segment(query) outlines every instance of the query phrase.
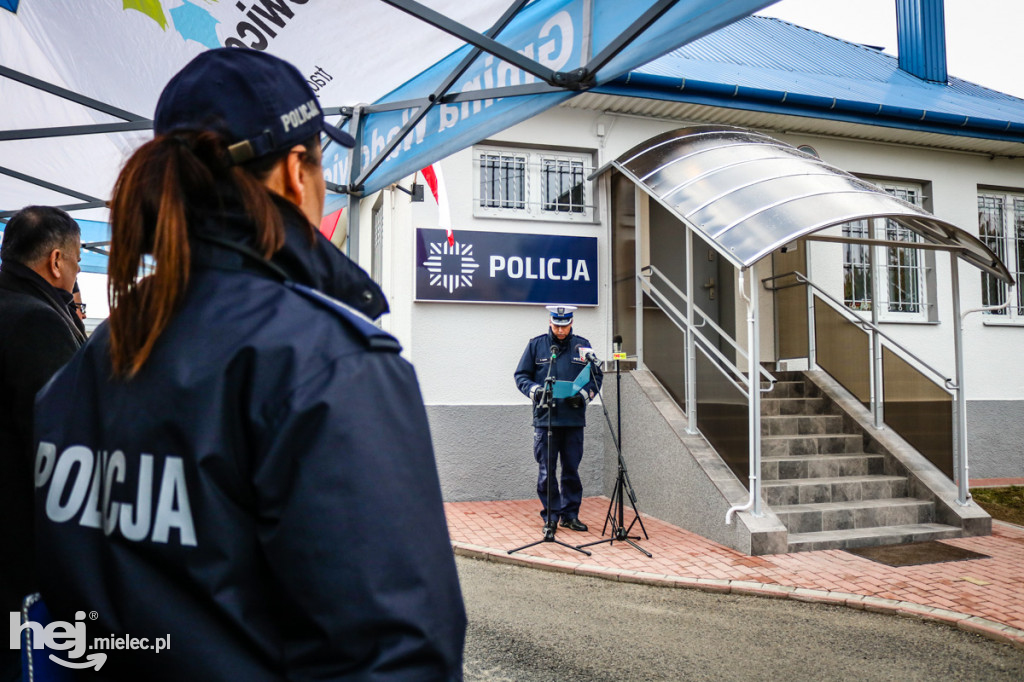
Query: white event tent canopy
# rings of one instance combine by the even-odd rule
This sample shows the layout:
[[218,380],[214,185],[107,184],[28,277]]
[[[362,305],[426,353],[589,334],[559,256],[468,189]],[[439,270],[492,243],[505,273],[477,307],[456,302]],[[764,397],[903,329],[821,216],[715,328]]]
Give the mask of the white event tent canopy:
[[374,192],[448,155],[772,3],[765,0],[447,0],[344,0],[0,0],[0,224],[23,205],[61,205],[86,226],[83,241],[100,241],[95,232],[108,219],[104,205],[120,166],[132,151],[151,137],[151,119],[161,88],[174,73],[202,50],[223,46],[265,50],[292,62],[306,75],[326,112],[358,138],[355,153],[336,147],[325,149],[324,168],[329,190],[328,213],[347,205],[347,198]]

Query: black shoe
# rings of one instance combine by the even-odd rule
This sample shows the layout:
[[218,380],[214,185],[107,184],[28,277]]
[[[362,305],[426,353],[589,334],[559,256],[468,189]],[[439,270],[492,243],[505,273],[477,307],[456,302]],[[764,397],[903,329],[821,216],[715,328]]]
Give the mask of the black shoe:
[[556,532],[557,526],[557,520],[553,518],[547,521],[546,521],[543,527],[545,537],[553,537]]
[[577,517],[571,517],[573,518],[563,519],[560,525],[573,531],[584,532],[588,530],[588,526],[580,521]]

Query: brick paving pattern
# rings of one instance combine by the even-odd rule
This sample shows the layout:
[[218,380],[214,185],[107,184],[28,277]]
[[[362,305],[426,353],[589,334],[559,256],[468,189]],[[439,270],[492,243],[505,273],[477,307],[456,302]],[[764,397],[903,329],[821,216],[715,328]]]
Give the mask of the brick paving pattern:
[[[958,627],[1024,648],[1024,528],[994,521],[992,536],[942,540],[942,542],[983,554],[990,558],[893,568],[837,549],[750,557],[695,534],[643,514],[641,518],[649,536],[637,543],[653,555],[650,559],[625,542],[605,543],[586,548],[593,553],[590,557],[548,541],[509,555],[507,551],[543,538],[537,500],[502,501],[446,503],[446,511],[453,547],[461,554],[619,580],[839,604],[871,610],[955,623]],[[573,546],[608,538],[601,534],[609,501],[604,497],[585,498],[579,517],[591,530],[579,534],[559,527],[556,538]],[[639,524],[634,524],[631,535],[642,535]],[[632,509],[627,508],[627,524],[633,519]]]

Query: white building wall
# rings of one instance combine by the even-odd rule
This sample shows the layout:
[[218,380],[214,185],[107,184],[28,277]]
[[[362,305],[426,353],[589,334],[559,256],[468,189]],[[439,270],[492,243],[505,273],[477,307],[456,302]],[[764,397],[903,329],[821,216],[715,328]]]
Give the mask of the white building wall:
[[[518,392],[511,377],[528,338],[546,331],[547,313],[538,305],[414,302],[415,227],[437,228],[437,207],[427,189],[425,202],[412,205],[404,193],[395,192],[385,221],[389,268],[385,272],[385,286],[393,311],[383,326],[398,336],[416,367],[432,422],[444,423],[445,433],[433,433],[448,499],[473,499],[530,493],[533,464],[530,454],[528,400]],[[824,161],[860,176],[921,183],[934,214],[976,235],[978,185],[1024,190],[1024,160],[991,159],[982,155],[765,131],[793,145],[812,144]],[[972,476],[1024,476],[1024,426],[1013,425],[992,437],[1011,415],[1024,416],[1024,364],[1015,360],[1024,344],[1024,328],[986,325],[981,314],[974,314],[965,323],[966,382],[970,420],[985,432],[971,434]],[[470,148],[441,161],[456,237],[470,230],[598,237],[598,306],[577,311],[575,331],[589,338],[602,358],[610,355],[611,328],[608,196],[599,192],[596,222],[589,224],[475,218],[473,214],[473,152]],[[651,137],[684,125],[678,122],[558,108],[500,133],[487,142],[594,150],[597,168]],[[885,323],[884,329],[928,363],[952,376],[954,364],[949,256],[939,251],[936,257],[938,323]],[[817,243],[811,248],[811,278],[842,299],[842,245]],[[976,268],[960,263],[961,299],[964,310],[981,305],[981,278]],[[760,290],[762,361],[772,360],[774,334],[770,292]],[[507,480],[488,480],[482,493],[478,479],[482,473],[466,461],[506,461],[509,456],[518,464],[503,473]],[[362,215],[361,263],[369,263],[369,208]],[[746,324],[744,304],[736,301],[737,340],[745,344]],[[603,426],[603,414],[593,405],[589,417],[590,430]],[[757,268],[757,279],[771,275],[767,261]],[[470,436],[451,434],[453,424],[461,424]],[[588,448],[597,447],[599,438],[588,435]],[[595,467],[600,453],[588,453]]]

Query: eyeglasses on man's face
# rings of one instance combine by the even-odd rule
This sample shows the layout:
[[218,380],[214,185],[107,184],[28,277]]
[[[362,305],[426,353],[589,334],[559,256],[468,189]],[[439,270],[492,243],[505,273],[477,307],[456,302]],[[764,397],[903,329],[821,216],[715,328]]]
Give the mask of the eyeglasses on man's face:
[[87,304],[85,303],[72,303],[72,306],[80,312],[84,314],[86,312],[86,308]]

